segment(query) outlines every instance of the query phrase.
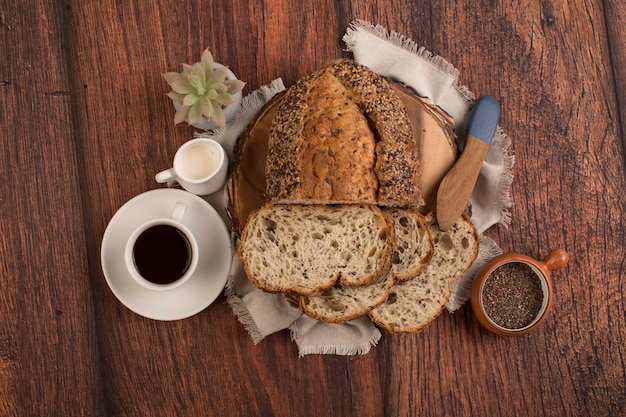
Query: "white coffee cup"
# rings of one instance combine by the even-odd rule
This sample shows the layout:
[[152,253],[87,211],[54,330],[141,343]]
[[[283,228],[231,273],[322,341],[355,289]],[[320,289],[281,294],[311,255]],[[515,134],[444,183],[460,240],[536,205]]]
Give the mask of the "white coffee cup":
[[198,138],[184,143],[177,151],[174,157],[173,167],[154,175],[157,183],[164,183],[175,180],[186,190],[196,195],[206,195],[214,193],[224,186],[227,178],[228,166],[228,157],[220,144],[212,139]]
[[125,261],[128,271],[133,279],[140,285],[148,289],[158,291],[171,290],[185,284],[194,273],[198,264],[198,244],[190,230],[181,222],[185,214],[187,207],[183,202],[177,202],[170,217],[153,219],[145,222],[136,228],[131,234],[125,246]]

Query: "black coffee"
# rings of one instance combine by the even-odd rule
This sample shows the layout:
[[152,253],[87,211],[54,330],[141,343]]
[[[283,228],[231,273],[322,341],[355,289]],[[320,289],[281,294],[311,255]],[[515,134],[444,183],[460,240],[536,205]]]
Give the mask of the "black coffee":
[[181,278],[189,268],[192,256],[191,247],[187,237],[178,228],[168,225],[155,225],[142,232],[136,241],[133,248],[133,256],[135,265],[141,276],[152,283],[161,284],[169,284]]

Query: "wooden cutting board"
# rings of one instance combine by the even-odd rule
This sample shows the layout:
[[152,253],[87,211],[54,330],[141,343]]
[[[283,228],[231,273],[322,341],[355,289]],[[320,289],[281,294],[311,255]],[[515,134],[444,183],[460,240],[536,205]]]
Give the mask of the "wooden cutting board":
[[[238,140],[235,150],[235,156],[232,166],[230,179],[227,187],[228,211],[234,233],[240,233],[250,213],[265,204],[265,167],[268,145],[270,126],[278,104],[284,95],[284,91],[271,99],[258,113]],[[422,172],[421,187],[426,205],[421,211],[426,214],[435,208],[437,188],[441,180],[454,163],[457,156],[456,139],[454,133],[454,123],[451,117],[438,107],[431,104],[429,100],[418,96],[410,89],[400,84],[391,82],[392,86],[398,93],[406,108],[420,153]]]

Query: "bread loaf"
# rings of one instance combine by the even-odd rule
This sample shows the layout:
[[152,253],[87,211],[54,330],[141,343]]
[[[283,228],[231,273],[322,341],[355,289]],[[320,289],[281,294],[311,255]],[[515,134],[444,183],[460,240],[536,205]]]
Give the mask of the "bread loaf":
[[366,314],[386,300],[395,280],[400,279],[404,280],[414,277],[427,265],[433,254],[433,245],[429,230],[429,226],[425,217],[415,210],[411,209],[388,208],[383,210],[392,220],[396,242],[392,259],[392,268],[389,274],[382,279],[372,284],[362,287],[352,287],[337,285],[328,289],[319,295],[299,297],[298,303],[303,312],[312,317],[326,322],[337,323],[348,321]]
[[388,273],[391,267],[391,259],[395,238],[391,220],[377,207],[369,205],[350,205],[340,206],[318,205],[276,205],[268,204],[251,215],[243,231],[238,250],[248,278],[260,288],[266,291],[310,295],[317,294],[339,282],[343,285],[362,286],[378,281]]
[[461,277],[469,268],[478,254],[479,244],[478,236],[475,228],[466,215],[459,219],[447,232],[442,232],[437,226],[434,214],[427,215],[434,243],[434,254],[428,266],[416,277],[407,281],[396,283],[390,292],[389,296],[385,302],[369,312],[370,319],[379,326],[392,333],[412,333],[420,331],[437,317],[444,308],[450,296],[450,283]]
[[270,128],[266,169],[266,196],[268,201],[278,203],[367,203],[388,206],[419,206],[423,204],[420,188],[420,173],[418,149],[403,103],[385,79],[352,60],[335,60],[300,80],[288,90],[279,104]]

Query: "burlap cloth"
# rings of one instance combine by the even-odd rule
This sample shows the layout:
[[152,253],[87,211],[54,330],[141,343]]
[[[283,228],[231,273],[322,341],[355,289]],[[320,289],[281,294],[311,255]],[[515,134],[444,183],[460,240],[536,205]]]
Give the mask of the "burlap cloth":
[[[241,262],[234,253],[233,265],[225,293],[234,313],[249,332],[254,342],[259,343],[270,334],[287,329],[291,332],[291,338],[297,344],[300,356],[311,354],[338,354],[342,355],[365,354],[381,339],[381,333],[366,316],[343,324],[329,324],[312,319],[290,304],[280,295],[265,293],[252,284],[245,275]],[[457,134],[461,139],[474,98],[470,90],[458,82],[459,72],[442,57],[435,56],[406,37],[363,21],[353,21],[343,38],[347,50],[352,52],[355,60],[367,66],[377,73],[410,86],[420,95],[427,97],[450,114],[455,120]],[[471,198],[472,208],[472,220],[480,235],[480,252],[477,259],[465,276],[452,285],[452,295],[446,307],[451,313],[468,301],[473,276],[489,259],[502,252],[496,243],[482,234],[486,229],[498,223],[508,226],[510,219],[509,209],[512,203],[509,195],[514,157],[509,151],[510,141],[499,127],[481,169],[479,178]],[[286,88],[280,78],[244,97],[241,111],[224,129],[201,133],[196,136],[211,137],[221,143],[232,159],[236,140],[261,108],[276,94]],[[223,214],[226,206],[223,192],[206,198]]]

